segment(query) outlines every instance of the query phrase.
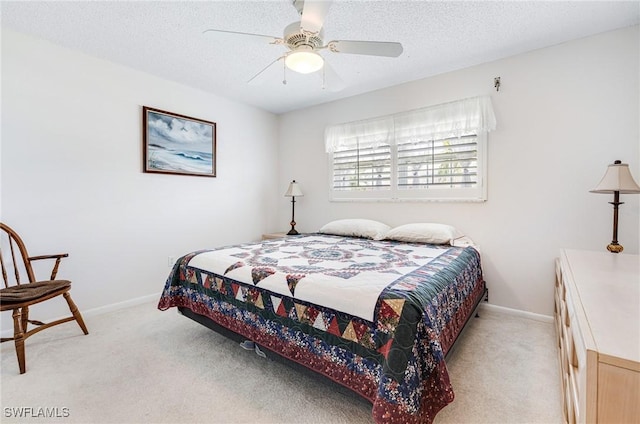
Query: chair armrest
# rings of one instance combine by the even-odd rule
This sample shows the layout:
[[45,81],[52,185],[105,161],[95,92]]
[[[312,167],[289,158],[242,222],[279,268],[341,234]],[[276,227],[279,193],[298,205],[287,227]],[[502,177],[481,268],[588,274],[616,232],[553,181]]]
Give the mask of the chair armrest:
[[31,261],[35,260],[48,259],[52,259],[68,257],[69,256],[68,253],[63,253],[65,254],[46,255],[34,256],[27,258]]
[[55,280],[55,279],[61,259],[69,256],[67,252],[62,254],[46,255],[33,256],[28,258],[29,261],[41,260],[42,259],[56,259],[54,266],[51,273],[50,280]]

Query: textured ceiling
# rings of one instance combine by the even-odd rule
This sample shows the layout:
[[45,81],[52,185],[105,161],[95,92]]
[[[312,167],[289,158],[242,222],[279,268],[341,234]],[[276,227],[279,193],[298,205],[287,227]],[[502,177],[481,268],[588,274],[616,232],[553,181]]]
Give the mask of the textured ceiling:
[[267,69],[256,83],[246,84],[249,79],[285,52],[285,47],[271,44],[260,38],[218,33],[202,33],[209,28],[277,36],[281,38],[284,27],[300,18],[290,0],[238,1],[179,2],[121,1],[44,2],[4,1],[0,2],[2,26],[44,38],[69,48],[274,112],[281,113],[498,59],[589,35],[637,24],[640,16],[640,1],[568,1],[461,2],[457,1],[353,1],[337,0],[332,3],[324,23],[324,40],[351,40],[394,41],[402,43],[404,51],[400,57],[393,58],[333,53],[323,49],[322,54],[343,83],[344,88],[338,91],[323,88],[322,72],[306,75],[287,72],[285,86],[282,60]]

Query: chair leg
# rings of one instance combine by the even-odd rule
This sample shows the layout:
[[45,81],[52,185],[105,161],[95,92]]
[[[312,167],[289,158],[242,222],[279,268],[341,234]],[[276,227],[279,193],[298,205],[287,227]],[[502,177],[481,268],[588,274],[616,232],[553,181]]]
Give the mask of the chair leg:
[[82,316],[77,307],[70,296],[69,292],[65,292],[63,295],[68,304],[70,310],[78,324],[86,335],[88,334],[88,330],[83,320]]
[[22,331],[23,333],[27,333],[28,329],[29,306],[24,306],[21,310],[21,319]]
[[20,308],[14,309],[12,314],[14,323],[14,338],[17,357],[19,365],[20,374],[24,374],[26,371],[26,363],[24,344],[24,331],[22,327],[23,318],[21,312]]

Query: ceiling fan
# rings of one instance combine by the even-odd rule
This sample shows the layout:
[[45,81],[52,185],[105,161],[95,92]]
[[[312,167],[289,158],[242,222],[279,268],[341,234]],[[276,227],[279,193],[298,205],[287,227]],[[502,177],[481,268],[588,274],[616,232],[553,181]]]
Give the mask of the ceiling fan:
[[[301,16],[301,20],[288,25],[284,30],[283,38],[273,36],[217,29],[206,29],[204,33],[213,32],[234,34],[255,37],[260,37],[275,45],[282,45],[288,48],[287,52],[277,58],[251,78],[248,83],[253,81],[276,62],[283,60],[285,67],[295,72],[306,74],[323,70],[323,80],[333,80],[336,86],[341,82],[339,78],[318,51],[326,49],[333,53],[341,53],[393,57],[398,57],[403,51],[402,44],[395,42],[337,40],[330,41],[324,44],[322,27],[326,16],[331,5],[331,1],[321,0],[292,0],[293,5]],[[282,83],[286,84],[286,75]]]

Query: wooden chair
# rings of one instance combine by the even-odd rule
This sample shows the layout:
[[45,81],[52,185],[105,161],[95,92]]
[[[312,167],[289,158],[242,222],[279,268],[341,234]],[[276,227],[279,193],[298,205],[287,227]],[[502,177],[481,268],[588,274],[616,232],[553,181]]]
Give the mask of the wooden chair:
[[[14,337],[8,338],[2,338],[0,342],[14,340],[21,375],[26,372],[26,364],[24,343],[26,339],[42,330],[56,325],[75,320],[86,336],[88,331],[82,317],[70,295],[71,282],[67,280],[55,280],[61,259],[68,256],[68,254],[62,254],[38,256],[29,256],[24,243],[17,233],[4,223],[0,223],[0,260],[5,288],[0,289],[0,312],[13,310]],[[64,297],[73,316],[71,316],[47,323],[29,319],[29,307],[61,295]],[[56,259],[49,280],[41,281],[36,281],[32,262],[45,259]],[[25,273],[29,282],[21,283],[21,278]],[[38,326],[29,330],[27,324],[33,324]],[[7,273],[7,268],[13,271],[14,277]]]

